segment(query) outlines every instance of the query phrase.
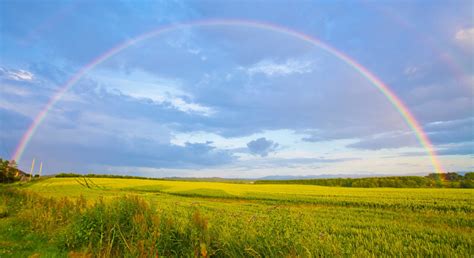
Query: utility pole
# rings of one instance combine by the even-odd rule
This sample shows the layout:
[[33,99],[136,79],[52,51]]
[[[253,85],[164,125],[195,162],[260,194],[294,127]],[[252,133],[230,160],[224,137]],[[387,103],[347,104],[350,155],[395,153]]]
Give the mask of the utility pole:
[[33,177],[33,175],[35,164],[35,158],[33,158],[31,167],[30,172],[30,182]]
[[39,177],[41,177],[42,173],[42,169],[43,163],[41,160],[39,172]]

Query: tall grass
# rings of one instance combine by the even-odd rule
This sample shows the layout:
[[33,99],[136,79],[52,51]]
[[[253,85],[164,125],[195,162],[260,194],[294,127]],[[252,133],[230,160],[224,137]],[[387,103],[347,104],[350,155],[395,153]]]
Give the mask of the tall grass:
[[15,216],[18,222],[28,226],[31,230],[39,234],[51,237],[52,243],[66,250],[72,250],[87,254],[93,254],[97,257],[143,257],[174,256],[195,256],[207,257],[209,254],[207,250],[211,240],[207,227],[207,221],[197,209],[188,214],[185,220],[173,218],[173,214],[164,212],[159,213],[154,209],[142,198],[133,195],[121,197],[107,202],[100,198],[93,204],[88,206],[84,197],[73,200],[66,198],[57,199],[51,198],[46,198],[34,193],[12,189],[3,189],[0,193],[1,198],[8,208],[5,216]]
[[[452,256],[469,257],[474,254],[473,236],[474,222],[472,210],[472,193],[467,190],[455,190],[459,195],[453,195],[454,190],[442,190],[442,198],[431,195],[438,204],[427,205],[409,198],[414,191],[402,190],[389,190],[394,195],[385,200],[387,191],[374,191],[380,195],[357,196],[357,189],[337,189],[341,195],[318,196],[313,198],[327,200],[332,202],[302,203],[284,201],[290,195],[283,195],[271,200],[215,198],[220,191],[202,189],[203,183],[198,183],[198,194],[208,194],[214,198],[180,195],[173,195],[149,191],[118,194],[117,190],[81,186],[82,193],[95,193],[86,198],[79,196],[75,198],[48,198],[30,191],[35,188],[27,187],[28,191],[14,188],[0,188],[0,206],[4,217],[0,222],[10,220],[49,241],[48,245],[54,246],[64,253],[94,257],[286,257],[341,256]],[[407,202],[424,208],[414,208],[407,205],[378,206],[359,205],[350,199],[364,197],[386,202]],[[48,189],[63,193],[58,182]],[[445,206],[456,201],[469,208],[461,209],[459,205]],[[178,186],[189,187],[188,183],[172,182]],[[69,189],[74,181],[63,181]],[[0,228],[0,257],[1,253],[2,232]],[[216,187],[222,184],[210,183],[209,187]],[[275,189],[268,186],[257,186],[263,189]],[[273,196],[269,193],[261,193],[262,197]],[[95,196],[108,194],[112,196],[101,198]],[[93,183],[110,182],[104,179]],[[40,189],[46,192],[46,186]],[[245,189],[250,186],[240,185]],[[37,250],[42,255],[44,250]],[[441,209],[437,206],[451,208]]]

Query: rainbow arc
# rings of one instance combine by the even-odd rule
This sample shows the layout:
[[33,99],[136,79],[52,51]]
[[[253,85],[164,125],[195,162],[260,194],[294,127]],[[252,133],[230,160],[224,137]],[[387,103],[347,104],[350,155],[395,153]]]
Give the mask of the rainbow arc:
[[351,67],[372,84],[392,105],[398,112],[415,135],[421,145],[425,150],[430,159],[434,169],[438,174],[444,171],[435,150],[426,133],[404,103],[390,88],[371,72],[355,60],[344,53],[314,37],[288,28],[272,24],[246,20],[229,20],[200,20],[191,22],[168,25],[137,36],[114,47],[100,55],[84,66],[65,83],[58,90],[35,118],[21,139],[11,159],[19,162],[28,144],[41,124],[44,120],[48,113],[70,88],[74,85],[86,74],[97,66],[115,55],[131,46],[143,41],[174,30],[195,27],[225,26],[244,27],[248,27],[281,33],[301,40],[321,49],[329,53]]

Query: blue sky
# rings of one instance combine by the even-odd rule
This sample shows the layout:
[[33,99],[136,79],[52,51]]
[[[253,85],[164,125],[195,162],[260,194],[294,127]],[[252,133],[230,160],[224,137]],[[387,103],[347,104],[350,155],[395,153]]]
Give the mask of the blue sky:
[[[132,45],[94,68],[72,87],[51,110],[28,144],[19,166],[28,171],[33,158],[42,162],[45,173],[65,171],[124,174],[150,176],[193,176],[256,177],[268,175],[369,174],[411,174],[432,172],[433,168],[420,143],[392,104],[364,77],[338,58],[318,47],[286,34],[249,26],[212,25],[175,29]],[[407,105],[431,140],[444,167],[450,171],[474,170],[474,103],[474,20],[471,1],[380,1],[54,1],[7,1],[0,2],[0,157],[10,158],[24,133],[37,115],[64,83],[88,63],[120,43],[163,26],[199,20],[222,19],[250,20],[285,27],[321,40],[351,57],[385,82]]]

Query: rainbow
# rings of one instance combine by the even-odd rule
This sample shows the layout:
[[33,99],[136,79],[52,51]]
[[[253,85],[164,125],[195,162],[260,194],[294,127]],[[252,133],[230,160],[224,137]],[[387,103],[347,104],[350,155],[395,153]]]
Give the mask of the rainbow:
[[347,55],[316,38],[288,28],[271,24],[261,22],[244,20],[229,20],[200,20],[191,22],[174,24],[162,27],[140,35],[124,42],[116,46],[102,54],[83,67],[76,73],[65,83],[59,89],[34,119],[32,123],[21,139],[11,159],[19,162],[26,148],[39,126],[44,120],[48,113],[52,108],[72,86],[80,80],[84,75],[97,66],[123,50],[137,43],[170,31],[192,27],[215,26],[240,26],[249,27],[281,33],[301,40],[319,48],[331,54],[351,67],[367,80],[385,96],[403,118],[408,126],[412,130],[429,157],[434,169],[438,174],[444,171],[435,150],[427,135],[408,108],[396,94],[384,83],[366,68]]

